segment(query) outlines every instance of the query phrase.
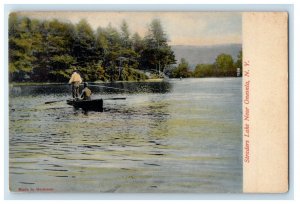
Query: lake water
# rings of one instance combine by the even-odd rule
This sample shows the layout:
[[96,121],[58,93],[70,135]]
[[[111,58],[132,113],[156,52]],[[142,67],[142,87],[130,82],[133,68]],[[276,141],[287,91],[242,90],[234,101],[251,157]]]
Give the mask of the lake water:
[[[242,192],[242,78],[203,78],[195,79],[172,80],[165,82],[101,84],[101,87],[91,86],[94,98],[126,97],[126,100],[104,101],[104,112],[84,112],[66,104],[65,100],[70,98],[70,87],[65,85],[14,86],[10,88],[9,115],[9,125],[10,187],[11,191],[74,192],[123,192],[136,193],[140,192],[161,193],[205,193]],[[63,101],[48,104],[44,102],[62,100]],[[110,86],[115,88],[106,88],[102,86]]]

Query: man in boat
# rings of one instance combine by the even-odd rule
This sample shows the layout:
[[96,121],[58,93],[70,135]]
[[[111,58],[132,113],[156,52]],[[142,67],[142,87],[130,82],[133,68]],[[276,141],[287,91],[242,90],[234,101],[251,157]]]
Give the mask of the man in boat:
[[82,79],[78,71],[76,70],[74,71],[73,72],[69,81],[69,84],[73,85],[72,86],[72,97],[74,98],[78,98],[79,96],[79,87],[81,82],[82,84]]
[[81,98],[84,100],[91,100],[91,96],[92,92],[91,91],[88,87],[88,83],[86,82],[84,82],[84,89],[82,91]]

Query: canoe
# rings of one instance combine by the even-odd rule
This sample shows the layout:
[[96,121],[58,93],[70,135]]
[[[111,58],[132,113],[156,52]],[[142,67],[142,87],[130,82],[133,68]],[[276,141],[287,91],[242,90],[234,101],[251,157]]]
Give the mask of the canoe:
[[103,109],[103,99],[84,100],[79,100],[69,99],[68,101],[67,99],[67,104],[73,106],[73,107],[78,109],[80,108],[84,110],[101,111],[102,113]]

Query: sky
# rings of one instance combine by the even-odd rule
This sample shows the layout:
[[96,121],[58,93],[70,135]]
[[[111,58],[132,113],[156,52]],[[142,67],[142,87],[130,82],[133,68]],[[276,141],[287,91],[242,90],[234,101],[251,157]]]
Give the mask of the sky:
[[148,27],[150,23],[153,19],[160,19],[164,30],[168,37],[170,45],[183,45],[206,46],[229,44],[242,44],[242,14],[237,12],[89,12],[41,12],[33,11],[35,12],[20,12],[18,13],[24,16],[45,20],[56,19],[77,24],[82,19],[86,19],[93,29],[95,30],[99,27],[106,27],[110,24],[119,29],[123,20],[125,20],[129,26],[129,29],[132,34],[136,32],[143,36],[147,33]]

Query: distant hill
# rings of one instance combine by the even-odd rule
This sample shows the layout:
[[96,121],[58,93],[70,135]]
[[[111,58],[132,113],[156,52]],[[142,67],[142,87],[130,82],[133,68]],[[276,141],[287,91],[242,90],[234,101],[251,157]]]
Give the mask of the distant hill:
[[229,54],[233,57],[234,60],[238,59],[237,58],[238,53],[242,48],[242,44],[227,44],[225,45],[203,46],[193,46],[177,45],[171,46],[175,54],[177,62],[177,64],[179,63],[181,58],[185,58],[188,62],[191,68],[194,69],[197,64],[210,64],[214,63],[217,56],[222,53]]

